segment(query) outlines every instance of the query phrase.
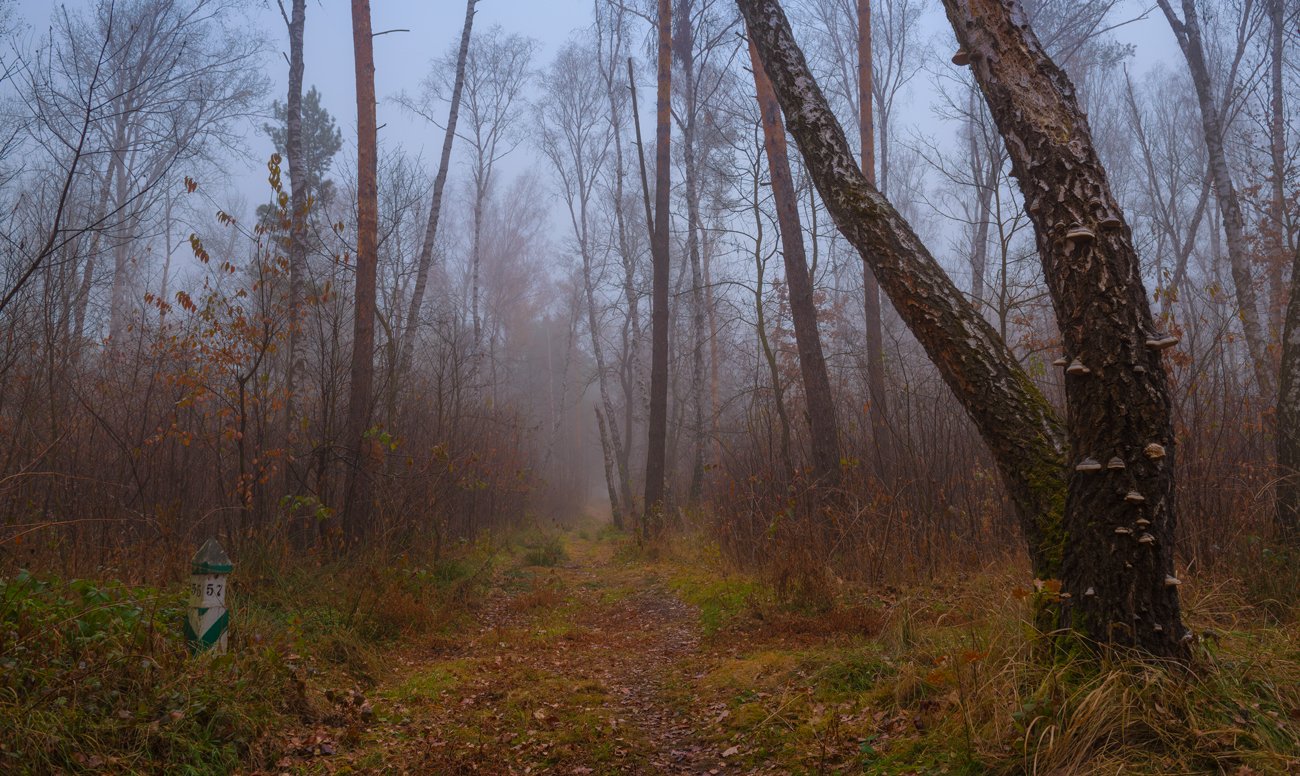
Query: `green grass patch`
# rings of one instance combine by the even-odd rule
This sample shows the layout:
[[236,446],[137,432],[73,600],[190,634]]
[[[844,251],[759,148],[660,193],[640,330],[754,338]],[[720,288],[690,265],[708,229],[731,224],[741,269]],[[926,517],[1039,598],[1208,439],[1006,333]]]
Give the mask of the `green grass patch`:
[[151,771],[162,763],[175,763],[177,773],[227,773],[256,752],[266,731],[297,713],[299,703],[294,666],[282,652],[268,646],[225,657],[190,657],[180,631],[186,604],[184,592],[128,587],[121,584],[39,577],[22,572],[0,581],[0,755],[0,772],[19,773]]
[[757,582],[736,577],[721,578],[682,569],[669,580],[669,587],[683,600],[699,609],[700,624],[706,635],[714,634],[739,615],[752,608],[761,590]]
[[164,589],[18,573],[0,579],[0,773],[86,772],[222,774],[250,765],[266,767],[278,757],[275,731],[316,720],[329,709],[321,695],[330,687],[370,684],[383,667],[375,656],[386,646],[453,621],[480,592],[492,559],[478,550],[454,559],[419,564],[407,557],[328,562],[310,557],[279,567],[253,549],[237,559],[227,603],[230,609],[229,656],[190,656],[181,628],[188,606],[184,585]]

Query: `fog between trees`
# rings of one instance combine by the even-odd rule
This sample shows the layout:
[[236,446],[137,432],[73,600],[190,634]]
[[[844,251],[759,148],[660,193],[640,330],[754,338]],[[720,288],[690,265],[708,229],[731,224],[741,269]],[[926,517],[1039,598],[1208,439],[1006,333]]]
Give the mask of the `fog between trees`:
[[[306,548],[443,546],[538,519],[565,521],[593,509],[649,542],[667,532],[700,532],[737,565],[803,579],[910,580],[1001,556],[1065,584],[1056,622],[1162,654],[1182,654],[1177,574],[1240,563],[1263,538],[1294,542],[1300,513],[1300,297],[1292,291],[1300,248],[1296,160],[1298,4],[1287,0],[1160,3],[944,0],[945,19],[919,0],[593,2],[587,23],[562,42],[475,19],[475,2],[448,11],[424,58],[386,72],[382,50],[400,30],[356,34],[382,54],[372,72],[359,45],[354,109],[303,65],[318,26],[342,24],[343,10],[289,0],[262,7],[257,28],[242,0],[107,0],[56,9],[46,30],[24,27],[23,6],[1,5],[3,100],[0,170],[0,549],[7,564],[93,569],[106,555],[131,560],[128,578],[154,579],[205,537]],[[1161,40],[1162,62],[1124,42],[1134,24]],[[370,23],[368,3],[354,2],[352,24]],[[373,102],[405,128],[387,134]],[[238,170],[264,164],[255,187]]]

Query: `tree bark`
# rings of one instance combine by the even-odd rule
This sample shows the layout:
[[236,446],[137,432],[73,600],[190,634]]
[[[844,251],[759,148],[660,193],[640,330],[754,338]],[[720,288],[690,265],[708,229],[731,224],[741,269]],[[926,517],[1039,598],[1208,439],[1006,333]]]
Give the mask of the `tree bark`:
[[448,174],[458,115],[477,0],[467,0],[465,17],[457,60],[456,70],[439,164],[435,177],[431,198],[430,209],[417,266],[417,273],[402,332],[402,341],[396,377],[399,381],[409,371],[414,351],[414,342],[433,259],[433,254],[445,186]]
[[656,125],[656,178],[654,228],[651,247],[653,258],[651,363],[645,501],[647,533],[656,533],[662,525],[662,515],[665,480],[667,419],[669,299],[670,268],[669,245],[669,211],[671,144],[671,0],[658,0],[657,114]]
[[1158,0],[1188,64],[1202,117],[1202,126],[1229,256],[1229,261],[1244,335],[1261,396],[1266,400],[1273,394],[1273,381],[1266,349],[1266,338],[1260,323],[1257,297],[1251,270],[1243,216],[1238,195],[1233,183],[1224,145],[1223,115],[1214,102],[1211,77],[1207,66],[1195,0],[1182,0],[1183,19],[1179,20],[1168,0]]
[[[632,421],[635,398],[638,393],[641,334],[639,305],[640,295],[636,286],[635,259],[632,249],[624,210],[625,200],[625,175],[622,137],[623,121],[615,89],[615,58],[610,59],[608,71],[604,74],[610,111],[610,127],[614,148],[614,208],[618,250],[623,270],[622,288],[627,308],[621,332],[623,357],[620,374],[624,402],[622,439],[627,441],[620,449],[616,469],[621,473],[620,490],[624,509],[629,517],[633,519],[636,511],[633,499],[630,471],[630,449],[632,445]],[[607,420],[611,429],[617,429],[616,419],[612,414]]]
[[346,490],[343,529],[348,540],[355,541],[363,538],[371,531],[372,487],[369,477],[370,442],[366,439],[372,399],[374,370],[373,366],[376,292],[378,208],[377,197],[377,126],[375,94],[373,43],[369,0],[351,0],[358,127],[358,221],[353,335],[348,406],[345,440],[351,447],[350,465]]
[[674,42],[681,71],[683,106],[681,118],[683,171],[687,217],[686,250],[691,282],[692,347],[691,354],[691,400],[692,421],[690,474],[688,498],[691,503],[699,502],[703,490],[706,429],[704,419],[704,401],[705,379],[704,358],[706,321],[700,247],[701,220],[700,216],[697,117],[698,112],[692,19],[694,0],[679,0],[675,21],[677,28]]
[[987,266],[989,233],[991,225],[994,188],[998,182],[998,174],[1003,160],[986,147],[982,147],[975,101],[977,96],[973,87],[970,92],[967,129],[969,133],[969,154],[971,181],[976,188],[975,219],[971,250],[971,294],[977,309],[983,310],[985,305],[985,275]]
[[1271,195],[1269,205],[1269,225],[1267,269],[1270,283],[1270,294],[1268,302],[1268,323],[1270,332],[1280,332],[1289,291],[1283,277],[1287,262],[1288,246],[1285,187],[1287,170],[1286,145],[1286,117],[1284,111],[1284,0],[1269,0],[1268,11],[1270,26],[1269,50],[1270,54],[1270,114],[1269,118]]
[[1278,237],[1277,241],[1279,253],[1288,249],[1292,252],[1291,286],[1282,330],[1279,390],[1277,405],[1277,432],[1276,451],[1279,473],[1275,507],[1276,526],[1281,540],[1293,547],[1300,546],[1300,247],[1289,246],[1287,238],[1284,183],[1285,163],[1285,118],[1282,91],[1283,9],[1281,0],[1273,0],[1270,9],[1272,24],[1272,104],[1273,218]]
[[1174,573],[1174,433],[1167,381],[1155,330],[1136,250],[1093,144],[1087,119],[1079,108],[1069,79],[1044,52],[1016,0],[943,0],[959,44],[969,52],[973,72],[1005,143],[1036,234],[1038,250],[1068,357],[1080,361],[1089,373],[1066,373],[1066,395],[1072,468],[1064,517],[1065,543],[1062,567],[1062,622],[1094,641],[1140,648],[1153,655],[1180,657],[1187,652]]
[[842,234],[872,266],[880,285],[935,364],[991,449],[1027,540],[1035,574],[1043,578],[1059,575],[1062,545],[1061,520],[1065,500],[1064,435],[1052,409],[997,334],[949,278],[903,218],[867,180],[859,168],[844,133],[812,76],[777,0],[737,0],[753,40],[785,114],[789,130],[799,144],[808,171]]
[[1277,436],[1276,449],[1279,471],[1279,478],[1276,495],[1276,522],[1280,538],[1292,546],[1300,546],[1300,249],[1293,252],[1290,296],[1286,311],[1282,338],[1281,365],[1277,411]]
[[620,507],[619,499],[616,489],[616,480],[614,470],[614,462],[615,454],[611,449],[606,420],[600,408],[596,407],[595,411],[601,445],[603,465],[607,487],[607,493],[611,507],[611,521],[615,528],[622,530],[625,524],[623,508]]
[[[889,436],[884,370],[882,314],[879,283],[869,262],[863,262],[865,332],[867,380],[870,399],[869,414],[880,467],[888,460]],[[877,188],[875,152],[875,129],[873,113],[873,68],[870,0],[857,0],[858,46],[859,133],[862,170],[870,185]]]
[[298,426],[297,379],[299,368],[299,341],[304,280],[306,272],[306,222],[308,206],[307,198],[306,161],[302,154],[302,92],[304,69],[305,0],[292,0],[292,15],[286,15],[283,1],[278,4],[286,23],[289,39],[289,63],[285,143],[291,189],[290,201],[289,264],[289,287],[288,296],[289,326],[286,357],[284,437],[286,449],[284,476],[284,494],[296,493],[294,465],[294,443]]
[[807,407],[813,468],[819,482],[830,487],[838,484],[841,472],[839,439],[833,398],[818,329],[813,282],[808,269],[797,204],[797,197],[790,169],[784,128],[777,100],[752,43],[749,48],[757,96],[761,112],[764,140],[781,239],[789,301]]

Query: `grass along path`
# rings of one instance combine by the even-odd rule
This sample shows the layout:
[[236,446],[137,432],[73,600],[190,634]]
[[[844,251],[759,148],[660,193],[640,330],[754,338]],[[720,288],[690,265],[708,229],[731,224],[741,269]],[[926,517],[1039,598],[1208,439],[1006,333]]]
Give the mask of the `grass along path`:
[[491,592],[476,613],[474,625],[451,637],[441,637],[395,654],[391,674],[370,696],[373,721],[362,735],[338,735],[345,743],[334,756],[295,763],[303,770],[322,772],[461,773],[704,773],[727,766],[719,748],[694,736],[698,713],[675,689],[698,680],[701,630],[697,611],[680,600],[653,565],[615,561],[615,542],[568,535],[563,559],[552,566],[516,565],[498,573]]
[[1262,621],[1260,610],[1206,585],[1187,584],[1189,621],[1203,633],[1192,670],[1113,660],[1100,664],[1075,657],[1047,661],[1029,626],[1032,603],[1014,564],[996,563],[983,572],[906,589],[838,590],[830,607],[811,609],[777,600],[770,588],[730,571],[704,544],[677,542],[655,560],[638,555],[627,539],[604,531],[577,531],[536,543],[502,561],[472,617],[440,633],[406,639],[387,652],[368,695],[334,699],[345,711],[296,743],[272,773],[547,774],[865,773],[876,774],[1040,774],[1300,773],[1300,629],[1294,617]]

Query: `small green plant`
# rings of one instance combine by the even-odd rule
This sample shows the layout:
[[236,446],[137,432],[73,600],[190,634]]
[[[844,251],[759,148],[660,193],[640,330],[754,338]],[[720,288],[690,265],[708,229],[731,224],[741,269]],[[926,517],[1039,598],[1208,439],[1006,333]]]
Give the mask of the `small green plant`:
[[525,551],[523,557],[524,563],[529,566],[550,567],[558,566],[567,561],[568,555],[562,540],[558,534],[545,534],[523,541]]

